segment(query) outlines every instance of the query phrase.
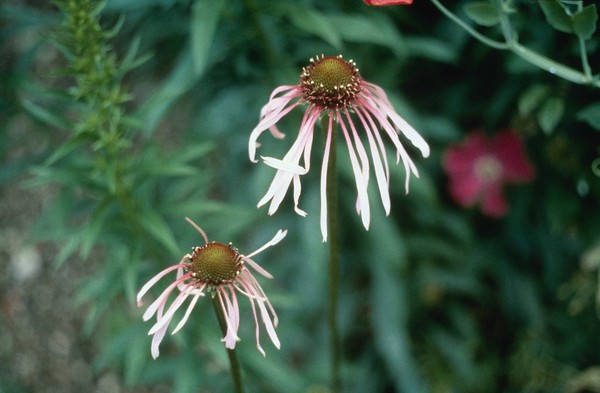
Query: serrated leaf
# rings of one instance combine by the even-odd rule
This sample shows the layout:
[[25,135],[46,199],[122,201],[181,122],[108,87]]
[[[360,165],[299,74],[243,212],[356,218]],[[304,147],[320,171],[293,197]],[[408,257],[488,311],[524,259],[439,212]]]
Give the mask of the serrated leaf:
[[567,33],[571,33],[573,31],[571,18],[567,14],[565,9],[563,8],[558,0],[544,0],[538,2],[542,10],[545,15],[547,22],[554,28],[559,31]]
[[562,118],[564,113],[564,102],[562,98],[556,97],[552,97],[546,100],[540,109],[537,113],[538,122],[541,128],[546,134],[550,134],[555,128],[558,124]]
[[531,87],[524,93],[520,97],[518,103],[519,113],[522,115],[528,115],[538,108],[542,101],[548,96],[549,90],[548,86],[538,84]]
[[594,33],[596,29],[596,25],[598,18],[596,6],[594,3],[585,7],[578,12],[572,16],[573,30],[579,37],[585,40],[590,39]]
[[207,58],[209,55],[209,50],[213,41],[217,25],[224,8],[225,0],[197,0],[192,7],[192,17],[190,29],[190,34],[191,48],[193,63],[193,71],[197,77],[203,73],[207,63]]
[[586,122],[593,128],[600,131],[600,100],[584,108],[577,113],[577,119],[582,120]]
[[500,21],[499,11],[495,5],[487,1],[477,1],[469,3],[464,6],[464,10],[467,16],[475,22],[480,25],[485,26],[493,26],[499,23]]

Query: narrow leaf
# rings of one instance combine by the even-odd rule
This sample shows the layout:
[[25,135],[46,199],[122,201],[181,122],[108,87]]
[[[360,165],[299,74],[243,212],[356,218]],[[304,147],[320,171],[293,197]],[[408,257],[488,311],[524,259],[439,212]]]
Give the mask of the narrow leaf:
[[138,213],[138,216],[140,223],[149,234],[163,245],[174,255],[180,254],[179,248],[172,231],[162,217],[153,211],[146,211]]
[[197,0],[192,9],[192,17],[190,31],[192,57],[193,61],[193,70],[195,75],[199,76],[203,73],[207,63],[207,58],[209,54],[209,50],[213,41],[217,25],[224,7],[224,0]]
[[464,10],[467,16],[475,22],[480,25],[487,26],[493,26],[499,23],[500,20],[498,8],[491,3],[487,1],[477,1],[469,3],[464,6]]

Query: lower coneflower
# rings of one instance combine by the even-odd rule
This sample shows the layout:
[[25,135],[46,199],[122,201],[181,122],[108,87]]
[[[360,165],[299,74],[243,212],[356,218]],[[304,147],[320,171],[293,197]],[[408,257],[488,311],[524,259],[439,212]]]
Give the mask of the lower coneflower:
[[[191,254],[186,254],[178,264],[166,268],[151,279],[142,287],[137,296],[138,307],[142,305],[142,298],[150,288],[170,272],[177,271],[176,278],[146,310],[142,317],[146,321],[156,314],[157,320],[148,333],[153,335],[151,350],[153,358],[159,357],[159,346],[175,313],[189,297],[192,297],[185,313],[171,334],[174,334],[184,326],[198,299],[206,294],[217,298],[226,322],[226,333],[223,340],[227,349],[233,349],[239,339],[237,335],[240,321],[237,295],[241,294],[249,299],[253,313],[256,326],[256,340],[259,351],[265,355],[259,340],[259,325],[256,307],[260,313],[260,317],[273,344],[279,349],[280,343],[275,330],[278,323],[277,315],[260,285],[248,267],[268,278],[273,277],[251,258],[268,247],[275,245],[286,236],[287,231],[279,230],[272,240],[248,255],[242,255],[232,245],[209,241],[204,231],[188,218],[186,218],[203,236],[206,245],[193,247]],[[177,288],[179,293],[165,310],[169,296]]]
[[[335,130],[334,125],[338,123],[347,146],[358,193],[356,208],[364,226],[367,230],[370,222],[370,210],[367,192],[370,169],[369,157],[364,142],[366,138],[380,195],[386,214],[390,213],[389,179],[390,175],[385,147],[380,128],[396,148],[397,162],[402,160],[406,173],[405,189],[408,193],[409,177],[411,172],[418,177],[418,171],[399,139],[399,133],[403,134],[420,150],[424,157],[429,156],[429,146],[419,133],[395,111],[382,88],[363,79],[353,60],[346,61],[340,56],[318,56],[301,72],[299,85],[280,86],[273,91],[268,102],[261,110],[260,122],[252,131],[249,141],[249,154],[251,161],[256,162],[257,139],[265,131],[269,129],[274,137],[282,139],[283,135],[275,124],[299,104],[307,104],[296,140],[283,159],[262,157],[265,163],[278,170],[266,194],[258,203],[259,207],[270,201],[269,214],[273,214],[278,208],[289,188],[293,184],[293,195],[296,212],[303,216],[307,215],[298,205],[301,192],[300,176],[309,172],[311,150],[315,125],[322,116],[327,116],[324,156],[321,172],[321,213],[320,222],[323,241],[327,241],[327,211],[326,198],[328,161]],[[356,128],[354,116],[358,118],[363,129]],[[302,158],[304,165],[299,165]]]

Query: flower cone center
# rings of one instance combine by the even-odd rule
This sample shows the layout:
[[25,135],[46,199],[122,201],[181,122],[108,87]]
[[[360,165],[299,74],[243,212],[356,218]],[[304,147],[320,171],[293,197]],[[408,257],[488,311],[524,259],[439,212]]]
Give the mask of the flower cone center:
[[216,285],[234,280],[241,270],[243,265],[241,257],[231,245],[226,245],[221,243],[213,242],[201,247],[195,248],[190,259],[190,269],[196,279],[209,284]]
[[475,175],[480,182],[485,183],[491,183],[499,180],[502,175],[503,170],[502,165],[499,160],[495,157],[490,155],[483,155],[476,160],[474,164],[474,169]]
[[362,79],[355,64],[352,60],[348,61],[344,60],[341,56],[335,57],[330,56],[326,57],[322,56],[315,59],[311,59],[311,64],[303,69],[300,79],[303,96],[306,100],[319,106],[325,109],[334,109],[344,107],[350,104],[356,95],[360,90],[360,83]]

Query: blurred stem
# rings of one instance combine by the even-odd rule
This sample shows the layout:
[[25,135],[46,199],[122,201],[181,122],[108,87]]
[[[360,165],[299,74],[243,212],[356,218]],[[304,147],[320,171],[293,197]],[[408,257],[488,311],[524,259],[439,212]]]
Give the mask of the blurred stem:
[[[582,65],[583,71],[586,77],[590,79],[593,79],[591,68],[588,59],[587,52],[584,39],[582,36],[578,35],[580,54]],[[579,1],[577,4],[577,8],[578,12],[581,12],[583,8],[583,2]]]
[[[241,371],[240,367],[235,350],[226,348],[230,364],[230,368],[232,380],[234,385],[234,393],[243,393],[243,385],[241,379]],[[224,337],[227,333],[227,327],[225,317],[223,311],[219,302],[218,295],[210,294],[211,298],[213,307],[221,330]]]
[[326,140],[330,121],[332,122],[330,148],[327,172],[327,184],[326,188],[327,198],[327,205],[328,235],[330,248],[329,259],[329,299],[328,322],[330,333],[330,342],[332,377],[332,392],[337,393],[341,391],[340,361],[339,330],[337,321],[339,292],[339,232],[338,209],[337,176],[336,121],[329,118],[334,115],[329,112],[329,116],[323,116],[321,122],[324,138]]
[[473,37],[484,44],[496,49],[502,50],[506,50],[511,49],[507,43],[493,40],[485,36],[478,32],[459,18],[453,13],[445,7],[437,0],[431,0],[434,5],[445,15],[451,20],[462,28]]
[[587,61],[587,55],[585,52],[585,47],[582,47],[582,58],[584,73],[564,65],[519,44],[512,29],[508,15],[504,10],[503,0],[496,0],[501,28],[506,42],[493,40],[481,34],[463,21],[445,7],[437,0],[431,0],[434,5],[445,15],[451,20],[462,28],[473,37],[484,44],[496,49],[503,50],[509,50],[529,63],[571,82],[584,85],[600,88],[600,79],[593,77]]

